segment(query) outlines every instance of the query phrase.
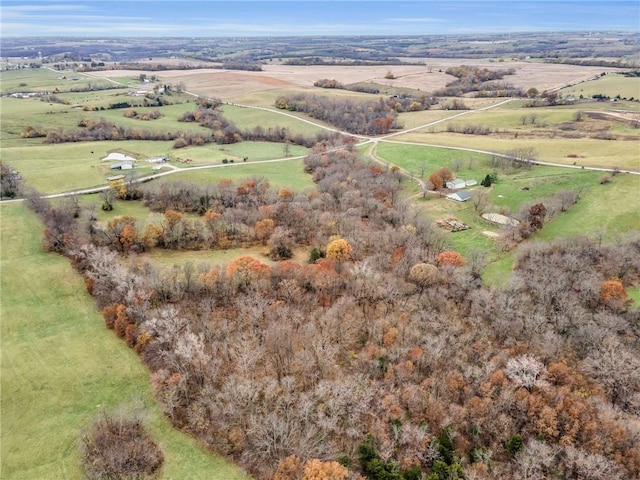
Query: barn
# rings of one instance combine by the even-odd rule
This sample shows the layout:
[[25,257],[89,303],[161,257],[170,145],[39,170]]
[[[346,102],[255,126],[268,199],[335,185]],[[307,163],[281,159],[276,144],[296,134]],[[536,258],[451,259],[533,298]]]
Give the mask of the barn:
[[462,202],[468,201],[471,197],[471,195],[469,191],[465,190],[459,190],[457,191],[447,195],[447,198],[455,201]]
[[112,171],[113,170],[126,170],[133,169],[133,163],[128,161],[124,161],[126,162],[122,162],[114,164],[110,167]]

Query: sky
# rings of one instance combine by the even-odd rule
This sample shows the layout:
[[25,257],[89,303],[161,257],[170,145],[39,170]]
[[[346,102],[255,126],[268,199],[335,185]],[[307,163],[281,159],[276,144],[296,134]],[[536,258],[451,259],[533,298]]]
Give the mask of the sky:
[[640,31],[640,0],[424,0],[420,1],[368,0],[339,1],[335,0],[314,1],[310,0],[284,1],[131,0],[92,1],[88,0],[0,0],[0,36],[5,37],[43,36],[100,37],[169,37],[276,36],[303,35],[411,35],[592,30],[596,31],[617,30]]

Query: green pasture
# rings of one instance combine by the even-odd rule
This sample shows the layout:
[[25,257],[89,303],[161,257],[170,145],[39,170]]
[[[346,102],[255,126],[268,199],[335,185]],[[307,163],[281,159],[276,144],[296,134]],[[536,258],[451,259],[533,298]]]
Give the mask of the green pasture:
[[[551,126],[566,122],[572,121],[575,113],[580,109],[552,108],[524,108],[519,110],[509,109],[496,109],[487,111],[475,112],[440,124],[432,130],[435,131],[446,131],[449,124],[456,125],[465,125],[469,124],[486,126],[500,131],[505,129],[514,130],[534,130],[540,128],[540,126]],[[531,124],[531,119],[535,117],[535,123]]]
[[216,183],[223,179],[237,181],[256,176],[266,177],[270,184],[276,188],[285,187],[300,191],[314,186],[310,175],[303,172],[303,160],[290,160],[281,162],[259,163],[238,163],[223,165],[213,168],[194,170],[187,170],[158,179],[157,182],[168,182],[179,180],[203,184],[210,183]]
[[[211,129],[201,126],[196,122],[179,122],[178,119],[182,114],[198,109],[194,102],[170,105],[159,107],[135,107],[93,111],[83,111],[81,117],[83,118],[104,119],[121,127],[153,132],[190,132],[203,134],[207,135],[211,133]],[[124,115],[129,111],[134,111],[141,115],[146,113],[158,111],[164,115],[162,117],[152,120],[142,120],[134,118],[128,118]],[[117,101],[142,101],[135,97],[126,97]],[[111,103],[116,100],[112,99]]]
[[[246,141],[233,144],[221,145],[212,143],[194,147],[187,147],[171,151],[170,157],[175,160],[188,158],[192,160],[192,165],[196,166],[222,162],[225,158],[230,161],[233,160],[235,165],[240,162],[244,164],[244,158],[247,157],[247,162],[268,160],[281,158],[285,158],[285,145],[281,143],[267,142],[250,142]],[[306,155],[309,151],[307,148],[295,145],[289,145],[289,156],[293,157]]]
[[[375,153],[377,157],[400,167],[409,172],[417,178],[427,181],[430,174],[437,169],[445,166],[449,167],[457,177],[467,180],[473,179],[479,182],[494,169],[488,166],[489,155],[459,150],[433,147],[411,144],[406,144],[382,141],[378,143]],[[455,168],[458,164],[460,168]]]
[[602,77],[565,88],[560,91],[564,97],[571,95],[577,97],[581,95],[585,97],[591,97],[598,94],[606,95],[612,98],[618,95],[622,98],[631,98],[640,99],[640,77],[626,77],[622,74],[610,73]]
[[[7,93],[24,92],[53,92],[56,88],[61,92],[69,91],[73,88],[87,88],[90,81],[93,85],[102,85],[108,82],[104,81],[106,80],[89,78],[71,71],[62,71],[58,72],[43,68],[34,69],[28,68],[27,69],[0,71],[0,78],[1,90],[3,94]],[[66,79],[59,79],[65,75]],[[77,80],[69,80],[72,78],[77,78]]]
[[432,109],[428,110],[411,112],[403,112],[398,115],[398,120],[404,130],[429,124],[452,116],[453,115],[451,111],[440,110],[436,109]]
[[637,197],[640,190],[640,176],[628,174],[615,175],[612,182],[604,185],[596,183],[582,194],[580,201],[569,210],[551,221],[537,234],[537,238],[548,240],[563,237],[586,235],[591,236],[603,234],[606,239],[614,238],[616,234],[640,229],[640,202]]
[[483,282],[488,285],[495,287],[499,287],[505,285],[513,271],[514,262],[516,257],[516,251],[502,252],[492,261],[487,265],[482,273]]
[[[74,90],[83,90],[93,87],[103,88],[108,87],[115,87],[116,85],[105,79],[94,77],[89,77],[82,74],[71,71],[62,71],[58,72],[42,68],[40,69],[28,69],[4,71],[0,71],[0,82],[2,94],[6,94],[22,92],[43,92],[54,94],[62,98],[66,98],[66,95],[76,95],[84,93],[97,93],[95,92],[74,92]],[[108,92],[112,95],[120,90],[109,89],[102,92]],[[75,77],[78,80],[70,80]],[[64,76],[67,79],[60,79]]]
[[67,105],[43,102],[38,99],[28,99],[0,98],[0,110],[1,114],[0,131],[2,135],[2,147],[8,147],[27,144],[32,145],[43,144],[44,138],[23,139],[21,136],[26,126],[30,126],[47,131],[51,130],[70,129],[77,128],[77,124],[81,117],[80,112]]
[[134,201],[116,200],[112,202],[113,210],[109,211],[105,211],[101,208],[103,200],[101,194],[81,195],[78,199],[81,206],[89,208],[93,208],[93,211],[99,222],[107,222],[115,217],[128,216],[140,219],[146,219],[151,212],[141,201]]
[[[60,96],[63,98],[68,99],[70,103],[85,106],[91,106],[108,109],[110,105],[114,103],[127,102],[133,105],[144,105],[145,96],[130,95],[134,91],[135,87],[123,87],[114,89],[85,92],[69,93]],[[152,108],[160,109],[165,107],[178,106],[182,105],[185,108],[180,113],[195,109],[194,96],[173,92],[170,94],[159,95],[166,104]],[[152,89],[146,86],[140,89],[145,90],[152,93]],[[146,108],[144,107],[131,107],[134,108]],[[110,86],[116,86],[110,82]]]
[[[595,237],[603,235],[605,241],[614,240],[617,234],[640,229],[640,215],[638,211],[639,204],[637,195],[640,190],[640,177],[635,175],[620,175],[615,177],[612,183],[603,185],[595,185],[582,193],[580,201],[565,212],[548,222],[540,231],[533,236],[532,240],[538,239],[549,241],[560,238],[580,236]],[[485,269],[483,273],[483,280],[490,285],[498,286],[503,284],[511,273],[515,259],[516,251],[504,253],[499,253]],[[628,292],[630,296],[636,303],[640,303],[640,288],[636,287]]]
[[636,306],[640,305],[640,286],[636,287],[627,289],[627,293],[629,297],[636,305]]
[[[88,142],[1,148],[2,160],[20,172],[26,184],[43,193],[50,194],[107,184],[107,177],[122,172],[110,170],[111,163],[99,160],[111,152],[120,152],[132,156],[138,160],[135,170],[123,173],[132,174],[136,176],[153,174],[152,164],[147,163],[146,159],[158,156],[169,155],[176,165],[186,168],[190,165],[206,165],[214,163],[221,164],[223,159],[233,160],[229,167],[239,166],[246,171],[247,163],[285,157],[283,144],[264,142],[242,142],[230,145],[207,144],[199,147],[191,147],[175,150],[172,142],[130,140],[129,141]],[[304,147],[290,145],[289,153],[291,157],[304,155],[309,151]],[[264,164],[254,170],[271,170],[271,164]],[[179,159],[193,159],[190,164],[180,164]],[[209,174],[195,173],[196,177]],[[280,171],[282,167],[275,167],[275,171]],[[242,161],[247,156],[247,162]]]
[[[605,123],[601,120],[592,120],[584,111],[605,110],[603,102],[590,102],[574,106],[566,106],[538,108],[525,108],[517,110],[509,110],[497,109],[489,111],[475,112],[447,121],[442,122],[429,128],[431,133],[446,132],[450,125],[460,127],[468,125],[487,127],[495,134],[511,134],[516,135],[521,134],[548,135],[552,132],[559,136],[563,136],[562,124],[572,123],[576,132],[581,132],[587,136],[591,136],[610,125],[612,134],[632,136],[632,140],[636,140],[640,130],[624,122],[615,122],[612,117],[610,122]],[[584,119],[578,123],[574,121],[580,111]]]
[[41,250],[41,225],[23,204],[7,204],[0,207],[2,217],[1,260],[2,365],[1,390],[2,441],[1,446],[2,462],[0,476],[5,480],[40,479],[83,479],[78,448],[81,435],[101,412],[124,406],[134,406],[144,418],[152,435],[164,451],[165,461],[161,479],[239,479],[248,478],[239,469],[199,447],[193,439],[173,429],[156,404],[150,389],[149,373],[134,352],[105,327],[92,299],[86,292],[84,283],[64,258]]
[[318,133],[324,131],[324,129],[282,114],[283,111],[275,112],[271,112],[263,110],[250,109],[231,105],[224,105],[220,107],[224,117],[231,121],[241,130],[247,129],[252,130],[257,126],[261,126],[266,130],[273,127],[285,127],[293,134],[301,134],[304,136],[314,136]]
[[514,170],[507,174],[498,173],[498,182],[491,186],[491,197],[494,204],[501,209],[507,209],[512,212],[516,212],[521,205],[528,202],[536,202],[541,199],[551,197],[556,193],[563,190],[572,190],[585,193],[599,185],[599,180],[603,173],[584,170],[572,169],[567,169],[559,167],[533,166],[529,169]]
[[601,140],[588,138],[572,139],[556,136],[552,138],[498,138],[494,136],[481,136],[446,133],[411,132],[407,134],[394,137],[394,141],[404,141],[457,148],[476,149],[489,152],[503,153],[520,149],[532,149],[537,153],[537,160],[571,165],[575,162],[580,166],[640,170],[640,147],[637,141],[630,140],[624,141]]
[[[426,180],[432,171],[442,166],[452,167],[453,160],[460,160],[460,168],[456,175],[464,179],[482,179],[486,173],[497,172],[499,181],[487,190],[494,211],[507,211],[516,212],[523,204],[536,202],[563,190],[572,190],[580,192],[580,201],[567,211],[554,218],[534,237],[546,240],[577,235],[596,235],[603,232],[612,237],[617,233],[640,229],[637,193],[640,189],[640,176],[625,174],[615,176],[612,183],[600,185],[601,172],[545,166],[533,166],[529,169],[502,169],[491,167],[488,162],[489,157],[473,153],[431,147],[380,142],[376,151],[378,157],[404,168],[419,178],[423,162],[426,166],[423,179]],[[417,195],[416,205],[433,221],[454,217],[470,226],[469,230],[444,234],[450,246],[464,255],[473,250],[480,249],[486,251],[490,262],[483,276],[488,283],[498,285],[508,277],[513,263],[513,254],[502,252],[498,241],[488,236],[484,232],[501,233],[501,228],[481,219],[480,212],[474,210],[472,202],[460,203],[441,197],[430,195],[423,199],[421,195]],[[479,185],[468,190],[484,189]]]
[[144,159],[168,154],[172,149],[173,142],[136,141],[66,143],[54,145],[2,148],[2,160],[20,172],[26,184],[43,193],[56,193],[106,184],[106,178],[120,172],[110,170],[111,162],[101,162],[101,158],[114,151],[127,154],[139,159],[138,164],[141,168],[135,170],[136,174],[145,173],[152,173],[151,164],[146,163]]

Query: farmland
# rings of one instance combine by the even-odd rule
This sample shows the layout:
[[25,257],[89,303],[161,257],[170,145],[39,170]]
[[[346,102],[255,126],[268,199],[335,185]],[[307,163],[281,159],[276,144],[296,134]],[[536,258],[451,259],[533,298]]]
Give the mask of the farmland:
[[[196,225],[204,216],[191,212],[153,212],[138,200],[114,199],[112,212],[100,209],[109,187],[107,178],[116,173],[102,158],[113,151],[135,157],[135,168],[124,173],[127,181],[165,172],[142,186],[147,191],[177,182],[221,189],[229,184],[236,213],[206,211],[224,226],[229,246],[190,250],[146,245],[121,261],[181,273],[188,263],[211,275],[249,254],[275,269],[279,262],[271,257],[271,246],[256,241],[259,222],[271,215],[289,226],[278,234],[298,237],[319,205],[346,204],[340,217],[318,216],[317,227],[289,252],[308,280],[286,291],[290,278],[237,286],[234,315],[252,317],[241,298],[263,319],[285,304],[316,295],[325,312],[308,316],[323,320],[342,308],[330,282],[349,274],[361,282],[358,300],[346,307],[348,315],[376,318],[367,328],[384,342],[346,344],[319,370],[362,368],[368,356],[380,384],[389,389],[393,375],[414,380],[413,366],[386,370],[396,339],[390,332],[407,319],[404,312],[395,319],[395,298],[386,303],[386,295],[406,295],[411,305],[436,298],[427,281],[411,290],[404,274],[402,294],[390,287],[374,293],[372,285],[389,280],[404,250],[387,242],[425,226],[420,222],[369,232],[378,212],[357,210],[378,203],[425,217],[427,226],[459,221],[471,228],[459,231],[433,226],[440,250],[452,250],[481,266],[473,285],[507,304],[505,290],[512,275],[521,275],[514,266],[520,251],[570,237],[596,240],[614,249],[623,236],[640,230],[637,195],[640,190],[640,104],[637,100],[640,77],[622,77],[623,68],[544,63],[522,58],[479,59],[423,58],[424,65],[294,65],[274,61],[255,72],[203,68],[154,71],[156,84],[141,83],[140,75],[151,75],[152,71],[116,68],[91,72],[29,68],[0,72],[2,117],[0,159],[19,173],[25,185],[49,196],[94,187],[103,191],[77,199],[96,219],[92,227],[107,228],[125,215],[140,232],[151,223],[165,228],[172,215],[187,225]],[[81,478],[78,440],[95,416],[105,410],[132,408],[142,413],[153,437],[162,445],[166,460],[161,478],[249,478],[241,469],[203,449],[224,446],[229,459],[250,458],[254,476],[263,457],[239,454],[248,446],[233,429],[218,436],[201,436],[200,443],[170,426],[166,397],[159,401],[149,386],[149,372],[132,351],[107,328],[84,283],[64,257],[42,251],[42,225],[24,203],[1,203],[2,229],[2,478]],[[285,130],[291,138],[333,134],[337,127],[298,112],[275,109],[276,98],[301,93],[351,102],[370,100],[383,103],[402,94],[425,95],[455,79],[444,70],[461,65],[515,69],[509,80],[519,88],[559,92],[558,105],[550,105],[542,95],[533,98],[441,98],[422,111],[396,111],[399,127],[387,134],[356,137],[354,151],[330,144],[312,148],[281,141],[250,141],[237,136],[227,142],[210,141],[177,146],[175,140],[151,139],[152,134],[210,135],[222,126],[179,121],[180,115],[198,110],[198,99],[219,98],[215,111],[242,131]],[[479,214],[492,211],[524,220],[534,204],[555,205],[551,198],[574,192],[576,203],[550,211],[541,228],[518,242],[507,243],[508,230],[484,220]],[[311,247],[328,245],[338,232],[356,246],[356,256],[381,249],[350,273],[347,256],[329,273],[307,267]],[[46,132],[63,133],[80,129],[88,122],[105,122],[111,131],[139,130],[149,132],[145,138],[48,143]],[[469,202],[455,202],[427,188],[431,173],[446,167],[458,178],[475,181]],[[342,191],[372,172],[387,175],[397,170],[398,197],[385,193],[397,183],[380,183],[370,200]],[[346,158],[354,169],[321,194],[313,180],[335,159]],[[382,87],[378,95],[312,86],[323,77],[349,85],[360,83]],[[268,372],[270,366],[250,356],[252,338],[225,356]],[[264,204],[247,215],[251,188],[264,179],[270,190],[264,195],[281,203]],[[452,295],[444,300],[449,312],[431,312],[462,330],[466,327]],[[211,324],[201,326],[208,341],[219,335],[213,330],[216,302],[203,297],[198,305],[211,309]],[[201,425],[194,422],[201,404],[195,405],[181,426],[198,438]],[[639,296],[636,278],[632,275],[626,290],[636,309]],[[57,98],[5,96],[21,92],[53,92]],[[194,288],[172,300],[177,305],[202,293]],[[249,295],[262,288],[273,312]],[[143,102],[144,98],[156,105],[113,108],[118,102]],[[126,114],[134,109],[139,116],[158,112],[157,119],[141,120]],[[487,366],[505,352],[491,346]],[[161,171],[146,160],[166,155]],[[220,285],[207,291],[211,298],[227,294]],[[161,86],[148,96],[136,97],[129,93]],[[363,299],[370,294],[383,300],[372,308]],[[422,314],[406,305],[410,324]],[[616,101],[596,101],[592,95],[620,96]],[[465,103],[465,110],[448,110],[454,99]],[[435,253],[424,249],[422,262],[434,261]],[[514,152],[525,152],[535,158],[513,160]],[[215,394],[228,395],[236,386],[231,383]],[[238,388],[254,373],[247,366]],[[215,395],[208,389],[198,401],[207,402]],[[462,274],[452,273],[447,281],[454,285]],[[28,125],[43,135],[24,135]],[[380,168],[362,169],[360,159]],[[380,430],[400,420],[390,416]],[[317,165],[301,160],[311,153]],[[224,349],[211,347],[211,359]],[[284,312],[297,320],[292,306]],[[391,324],[380,312],[389,309]],[[402,418],[409,424],[416,421],[408,414]],[[270,395],[268,386],[262,386],[261,395]],[[498,453],[499,463],[512,461]],[[492,185],[479,185],[489,175]],[[52,201],[64,208],[65,198]],[[417,355],[414,344],[405,349]],[[318,412],[327,406],[318,400]]]

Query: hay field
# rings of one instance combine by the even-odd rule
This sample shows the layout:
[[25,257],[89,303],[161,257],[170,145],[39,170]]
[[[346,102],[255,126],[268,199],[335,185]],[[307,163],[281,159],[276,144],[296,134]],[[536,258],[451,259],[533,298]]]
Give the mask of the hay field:
[[[588,80],[606,71],[616,72],[621,69],[583,66],[547,64],[521,61],[500,62],[457,59],[424,59],[426,65],[370,66],[311,66],[265,65],[262,72],[246,72],[214,69],[176,70],[155,72],[159,81],[177,84],[183,81],[187,90],[202,95],[219,97],[226,100],[256,92],[299,87],[312,87],[315,81],[323,78],[334,79],[344,84],[363,82],[373,82],[394,87],[418,89],[426,93],[444,86],[456,78],[444,73],[448,67],[463,65],[472,65],[493,70],[513,68],[516,74],[505,77],[505,81],[524,89],[534,87],[541,91],[554,89]],[[140,70],[108,70],[99,72],[93,72],[92,76],[107,78],[114,78],[130,76],[136,77],[145,72]],[[392,80],[384,78],[390,70],[396,78]]]

